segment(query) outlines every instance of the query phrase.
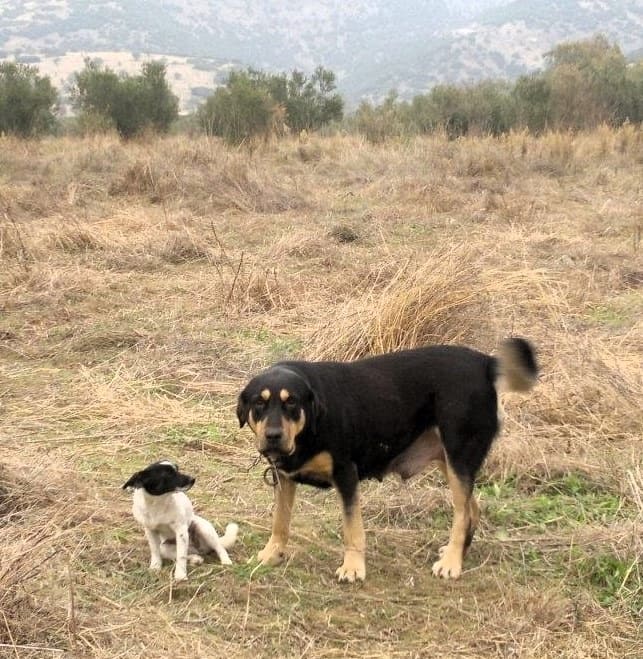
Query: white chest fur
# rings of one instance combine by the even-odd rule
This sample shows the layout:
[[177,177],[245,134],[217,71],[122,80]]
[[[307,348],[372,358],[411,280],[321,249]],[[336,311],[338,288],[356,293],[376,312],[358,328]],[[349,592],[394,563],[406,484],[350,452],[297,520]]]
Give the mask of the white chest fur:
[[194,516],[192,504],[184,492],[175,492],[157,496],[149,495],[142,487],[134,490],[132,511],[135,519],[144,527],[156,531],[165,537],[173,536],[177,528],[189,526]]

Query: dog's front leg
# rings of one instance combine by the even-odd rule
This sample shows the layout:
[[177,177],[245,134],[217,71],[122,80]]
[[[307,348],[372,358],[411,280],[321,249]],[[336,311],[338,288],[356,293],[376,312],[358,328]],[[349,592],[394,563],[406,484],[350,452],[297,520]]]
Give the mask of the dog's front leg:
[[150,552],[150,561],[149,570],[158,571],[162,568],[162,559],[160,549],[161,539],[159,534],[155,531],[146,527],[144,530],[149,546]]
[[289,530],[296,489],[296,483],[281,474],[275,489],[275,508],[273,513],[272,530],[271,536],[263,550],[258,553],[258,558],[262,564],[276,566],[283,562],[286,556],[285,550],[289,537]]
[[346,465],[335,465],[333,472],[333,479],[341,500],[343,513],[344,560],[342,565],[337,569],[336,574],[339,580],[351,582],[365,579],[365,538],[359,498],[359,480],[357,470],[353,462]]
[[175,529],[176,537],[176,559],[174,575],[175,582],[178,582],[187,580],[187,564],[189,541],[188,525],[180,525]]

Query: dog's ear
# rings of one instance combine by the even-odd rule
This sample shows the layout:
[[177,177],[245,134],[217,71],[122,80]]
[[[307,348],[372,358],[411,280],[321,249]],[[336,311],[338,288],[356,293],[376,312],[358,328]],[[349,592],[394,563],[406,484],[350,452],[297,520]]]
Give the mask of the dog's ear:
[[123,483],[122,489],[125,490],[135,489],[141,487],[142,487],[141,472],[139,471],[132,475],[124,485]]
[[248,397],[245,390],[240,393],[238,399],[236,411],[237,416],[241,428],[247,423],[248,419],[249,412],[249,408]]

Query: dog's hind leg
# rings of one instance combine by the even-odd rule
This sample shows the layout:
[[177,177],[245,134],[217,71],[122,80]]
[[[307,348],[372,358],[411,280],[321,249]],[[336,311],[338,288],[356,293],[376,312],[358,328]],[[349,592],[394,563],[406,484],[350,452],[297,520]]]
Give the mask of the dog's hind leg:
[[480,511],[478,503],[474,495],[472,493],[469,499],[469,506],[470,518],[469,527],[465,538],[465,542],[463,550],[463,556],[466,554],[473,540],[474,535],[479,523],[480,517]]
[[[212,524],[202,517],[195,516],[191,525],[190,532],[198,538],[197,543],[200,549],[202,547],[207,551],[214,551],[219,558],[222,564],[227,565],[233,564],[227,553],[226,547],[218,535]],[[231,546],[236,538],[236,530],[235,528],[233,541],[227,546]]]
[[275,506],[272,524],[272,533],[266,545],[257,555],[260,562],[265,565],[277,566],[287,557],[285,549],[289,538],[290,522],[297,484],[281,474],[275,487]]
[[[162,558],[169,561],[176,561],[176,546],[175,542],[164,541],[161,545],[160,550]],[[202,557],[195,553],[191,553],[188,549],[187,563],[191,565],[199,565],[204,562]]]
[[[473,493],[469,498],[469,514],[470,518],[469,527],[465,539],[463,554],[465,555],[471,544],[480,519],[480,511],[478,503]],[[441,460],[436,462],[442,473],[445,479],[448,483],[447,463],[443,460]],[[440,556],[443,555],[448,545],[440,548]]]
[[[462,570],[462,562],[466,548],[471,541],[473,534],[471,529],[472,515],[471,503],[473,486],[472,482],[458,474],[447,461],[445,468],[448,483],[452,493],[454,512],[454,518],[448,545],[443,549],[440,560],[434,563],[432,570],[434,575],[446,578],[458,578]],[[477,503],[474,509],[477,510]]]

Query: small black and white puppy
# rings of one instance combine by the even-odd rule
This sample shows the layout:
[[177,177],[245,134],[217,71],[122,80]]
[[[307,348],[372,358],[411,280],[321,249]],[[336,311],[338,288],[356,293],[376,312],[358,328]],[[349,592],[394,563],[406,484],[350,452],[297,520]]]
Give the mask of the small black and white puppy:
[[194,565],[202,563],[204,555],[215,551],[222,564],[232,564],[227,552],[237,539],[238,525],[234,523],[227,524],[224,536],[220,538],[211,523],[194,513],[192,504],[185,492],[194,485],[195,478],[180,472],[177,465],[166,459],[152,464],[131,476],[122,488],[133,493],[133,516],[143,527],[151,551],[150,569],[156,571],[161,569],[163,559],[175,561],[174,578],[176,582],[187,580],[187,563]]

